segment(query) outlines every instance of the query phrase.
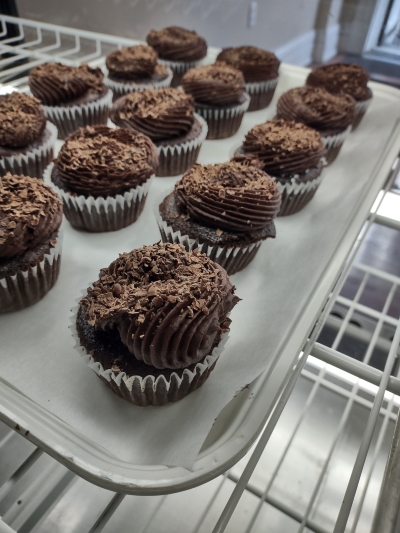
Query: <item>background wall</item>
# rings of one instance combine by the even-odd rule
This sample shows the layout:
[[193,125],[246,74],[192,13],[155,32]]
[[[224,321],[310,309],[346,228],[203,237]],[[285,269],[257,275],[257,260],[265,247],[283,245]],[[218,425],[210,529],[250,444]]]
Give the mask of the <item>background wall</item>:
[[339,51],[351,51],[362,48],[368,26],[376,0],[258,0],[257,5],[257,16],[254,27],[249,28],[247,23],[250,0],[16,0],[21,17],[105,33],[140,39],[144,39],[149,30],[175,24],[194,29],[206,38],[209,44],[220,47],[231,45],[251,44],[275,51],[282,60],[296,64],[307,64],[312,61],[325,62]]

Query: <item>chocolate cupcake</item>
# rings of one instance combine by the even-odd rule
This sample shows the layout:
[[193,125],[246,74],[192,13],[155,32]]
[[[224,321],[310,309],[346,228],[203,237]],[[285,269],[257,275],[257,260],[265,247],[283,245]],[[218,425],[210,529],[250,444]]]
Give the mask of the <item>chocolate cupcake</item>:
[[280,62],[274,53],[252,46],[242,46],[223,49],[217,57],[217,61],[222,61],[239,70],[243,73],[246,84],[246,92],[250,95],[251,99],[248,111],[254,111],[266,108],[271,102],[277,85],[278,79]]
[[216,63],[212,65],[199,66],[188,71],[182,78],[182,86],[185,92],[192,95],[194,99],[195,111],[206,120],[208,127],[207,139],[221,139],[233,136],[239,130],[244,114],[249,106],[250,98],[245,91],[244,77],[240,71],[223,63]]
[[152,89],[129,94],[115,101],[110,113],[111,120],[119,127],[129,128],[147,135],[157,147],[159,156],[159,165],[156,172],[156,176],[174,176],[182,174],[192,166],[196,161],[202,144],[207,135],[207,124],[202,117],[194,113],[193,99],[182,90],[174,88]]
[[201,60],[207,55],[207,44],[205,40],[195,32],[176,26],[171,26],[160,30],[152,30],[147,36],[146,40],[149,45],[155,49],[159,57],[161,63],[172,69],[173,77],[171,84],[174,87],[179,86],[184,73],[200,64]]
[[307,79],[306,84],[310,86],[322,87],[334,95],[343,92],[349,94],[356,102],[356,112],[353,124],[353,131],[359,125],[372,99],[373,94],[371,90],[368,86],[369,76],[368,72],[361,67],[355,64],[338,64],[327,65],[314,69],[309,75]]
[[7,173],[18,174],[39,178],[43,178],[43,171],[53,158],[55,142],[57,138],[57,128],[51,123],[46,121],[46,118],[38,100],[26,94],[15,92],[0,96],[0,177]]
[[281,197],[275,181],[260,169],[234,162],[212,165],[196,165],[177,182],[173,191],[161,203],[156,212],[156,216],[163,241],[183,244],[188,251],[198,249],[224,268],[231,275],[245,268],[254,258],[264,240],[275,236],[275,228],[273,220],[279,212]]
[[349,95],[344,93],[340,94],[332,94],[322,88],[318,87],[306,86],[292,89],[282,94],[277,103],[277,118],[299,122],[315,129],[320,133],[323,144],[327,151],[325,157],[328,164],[332,163],[336,158],[344,141],[350,132],[351,126],[354,122],[356,103],[354,99]]
[[43,298],[56,282],[59,274],[61,257],[61,240],[60,227],[62,220],[62,203],[54,191],[38,179],[24,176],[17,176],[9,173],[0,178],[0,313],[15,311],[30,306]]
[[51,184],[64,202],[64,210],[66,217],[73,227],[93,232],[102,232],[118,230],[135,222],[143,210],[150,184],[150,180],[158,164],[158,155],[155,147],[149,138],[144,135],[123,128],[117,129],[99,125],[80,129],[67,138],[53,164],[46,169],[45,176],[46,183]]
[[89,125],[106,124],[108,119],[108,114],[112,101],[112,93],[103,82],[103,74],[99,68],[92,68],[85,64],[78,67],[73,67],[57,63],[45,63],[31,70],[29,76],[29,84],[32,94],[39,99],[44,109],[47,118],[57,126],[59,138],[64,139],[71,133],[82,127]]
[[256,165],[261,168],[275,179],[282,196],[282,203],[278,216],[290,215],[299,211],[312,199],[322,179],[321,172],[324,165],[325,149],[319,133],[315,130],[300,123],[281,120],[273,120],[256,126],[249,131],[242,146],[236,151],[234,159],[245,164]]
[[197,252],[186,252],[183,246],[172,244],[155,244],[122,254],[107,268],[101,270],[98,280],[87,291],[74,312],[73,334],[77,340],[77,348],[99,377],[118,395],[136,405],[160,405],[179,400],[203,384],[215,366],[223,344],[222,339],[229,330],[230,321],[228,314],[239,300],[234,294],[234,288],[225,271],[204,255]]
[[152,47],[145,45],[137,45],[112,52],[106,57],[106,64],[108,71],[108,76],[105,80],[106,85],[113,91],[114,96],[114,100],[128,93],[151,88],[161,88],[170,86],[173,74],[171,70],[166,66],[158,63],[158,55]]

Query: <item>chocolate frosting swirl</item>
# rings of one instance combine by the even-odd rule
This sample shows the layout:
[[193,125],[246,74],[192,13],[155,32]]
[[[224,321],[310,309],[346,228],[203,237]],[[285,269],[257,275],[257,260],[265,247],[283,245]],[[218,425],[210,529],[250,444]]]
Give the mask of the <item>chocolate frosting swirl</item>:
[[318,130],[328,130],[335,129],[344,130],[353,123],[355,116],[356,101],[349,95],[344,93],[335,95],[330,93],[324,89],[319,87],[308,87],[306,86],[292,89],[282,94],[277,103],[277,117],[284,119],[303,123]]
[[131,93],[117,100],[112,107],[110,114],[111,119],[117,126],[131,128],[148,136],[154,141],[159,141],[184,135],[189,132],[194,122],[194,113],[193,98],[180,89],[170,88],[152,89]]
[[148,180],[158,166],[158,157],[157,150],[149,138],[142,134],[126,129],[117,129],[100,125],[83,127],[68,137],[63,145],[55,162],[55,166],[66,189],[85,196],[104,197],[117,195],[136,187]]
[[243,165],[237,162],[228,162],[223,164],[205,165],[195,164],[175,186],[175,193],[179,205],[183,206],[191,218],[208,226],[230,231],[241,232],[255,231],[263,228],[271,222],[278,214],[281,202],[281,195],[274,180],[261,170],[255,167]]
[[271,52],[252,46],[242,46],[240,47],[232,47],[223,49],[217,57],[217,61],[222,61],[235,68],[240,70],[243,74],[246,82],[256,82],[274,79],[278,77],[280,62],[278,58]]
[[110,75],[113,79],[130,80],[139,80],[150,76],[154,73],[157,63],[158,56],[156,52],[152,47],[145,45],[138,45],[130,47],[116,50],[109,54],[106,59],[106,65]]
[[299,123],[281,120],[272,120],[252,128],[247,134],[242,147],[244,156],[235,156],[236,160],[246,159],[255,160],[256,164],[262,161],[262,168],[273,176],[281,176],[287,174],[298,174],[318,165],[325,152],[320,135],[317,131]]
[[177,26],[172,26],[157,30],[151,30],[146,39],[147,43],[155,49],[161,59],[176,61],[196,61],[204,58],[207,54],[207,44],[204,38],[198,35],[195,31],[191,31]]
[[88,295],[81,300],[81,305],[85,308],[89,325],[99,329],[118,329],[121,340],[135,358],[157,368],[182,368],[198,362],[211,351],[221,332],[228,330],[230,321],[227,316],[239,299],[234,296],[234,289],[224,269],[196,250],[188,253],[182,245],[165,243],[148,246],[123,254],[107,268],[101,270],[99,278],[88,291]]
[[368,87],[369,75],[363,68],[355,64],[338,64],[340,63],[322,66],[315,69],[310,73],[305,85],[322,87],[331,93],[336,94],[342,92],[346,93],[353,97],[356,101],[368,100],[371,96],[371,91]]
[[61,225],[63,209],[61,201],[53,190],[38,179],[22,176],[16,176],[9,173],[0,178],[0,259],[8,259],[22,254],[26,251],[33,248],[50,237]]
[[10,148],[17,148],[26,147],[38,138],[46,127],[46,120],[43,109],[41,108],[39,100],[23,93],[13,92],[13,93],[0,96],[0,146]]
[[196,67],[188,71],[183,77],[181,82],[183,88],[186,93],[191,94],[196,102],[204,103],[214,105],[227,105],[235,103],[239,101],[245,90],[245,86],[243,74],[238,70],[223,63],[214,63],[216,64]]
[[32,69],[29,75],[29,84],[32,94],[40,100],[42,104],[53,106],[66,103],[70,103],[79,98],[91,94],[100,94],[105,93],[107,89],[103,82],[103,72],[98,68],[92,68],[85,64],[75,67],[64,65],[60,63],[45,63]]

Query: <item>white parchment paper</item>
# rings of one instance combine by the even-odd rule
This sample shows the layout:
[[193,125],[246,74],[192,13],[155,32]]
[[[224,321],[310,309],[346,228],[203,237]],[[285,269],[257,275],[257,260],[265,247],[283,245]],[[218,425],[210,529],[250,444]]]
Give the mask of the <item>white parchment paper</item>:
[[[377,92],[362,124],[346,142],[338,159],[327,169],[321,186],[312,202],[301,213],[277,220],[277,238],[264,243],[252,264],[243,271],[231,277],[242,300],[233,311],[231,333],[225,350],[212,374],[204,386],[181,401],[161,408],[142,408],[134,406],[115,396],[83,362],[75,351],[69,329],[70,310],[81,293],[98,275],[99,269],[108,265],[118,254],[160,240],[152,204],[162,191],[170,188],[178,178],[155,178],[144,211],[135,224],[116,233],[90,234],[74,230],[66,223],[61,273],[56,286],[42,301],[32,307],[16,313],[0,316],[0,375],[27,396],[69,424],[71,428],[123,460],[140,465],[176,465],[190,468],[216,417],[237,392],[259,375],[279,353],[332,256],[360,195],[370,183],[372,168],[387,141],[390,128],[398,117],[397,101],[379,97]],[[267,110],[247,114],[237,135],[231,139],[205,142],[199,158],[200,163],[222,162],[227,160],[233,146],[238,146],[246,132],[254,125],[274,116],[277,96],[288,88],[304,84],[304,72],[289,75],[286,69],[280,79],[274,102]]]

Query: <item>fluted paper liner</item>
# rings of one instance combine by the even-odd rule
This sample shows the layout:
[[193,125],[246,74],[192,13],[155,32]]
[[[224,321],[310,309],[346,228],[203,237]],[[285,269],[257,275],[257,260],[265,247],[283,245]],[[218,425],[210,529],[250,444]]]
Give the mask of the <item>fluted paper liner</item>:
[[267,107],[271,102],[275,92],[276,87],[278,82],[278,78],[259,82],[248,82],[245,84],[246,92],[250,95],[251,99],[248,111],[254,111],[263,109]]
[[[82,346],[76,328],[76,319],[81,298],[75,300],[77,304],[72,310],[70,330],[75,341],[75,349],[84,361],[117,395],[138,406],[161,406],[181,399],[201,386],[209,376],[223,350],[229,334],[222,334],[220,342],[213,350],[211,354],[195,365],[194,370],[184,369],[180,377],[177,372],[172,372],[169,378],[161,375],[156,378],[150,374],[144,377],[134,375],[129,377],[124,371],[116,374],[110,369],[104,369],[101,363],[96,361],[92,355],[87,352],[86,348]],[[83,290],[81,297],[87,295],[87,290]]]
[[238,130],[241,124],[243,117],[249,106],[250,102],[250,96],[245,92],[245,101],[240,104],[222,107],[209,107],[205,104],[201,105],[195,103],[195,107],[196,113],[203,117],[207,123],[208,129],[207,139],[221,139],[233,136]]
[[191,238],[187,235],[182,235],[180,230],[174,231],[162,218],[159,212],[159,206],[165,197],[169,195],[172,191],[164,192],[155,204],[154,208],[154,212],[163,242],[168,242],[174,244],[182,244],[188,252],[199,248],[200,252],[205,254],[213,261],[221,266],[227,271],[228,275],[232,275],[243,269],[253,260],[259,249],[263,241],[261,240],[255,243],[238,246],[226,246],[210,245],[206,243],[201,243],[199,240]]
[[82,127],[103,124],[107,124],[109,111],[112,105],[113,92],[109,89],[105,95],[95,101],[77,105],[66,106],[49,106],[41,105],[45,112],[46,117],[57,126],[58,130],[59,139],[64,139],[73,132]]
[[147,83],[143,83],[119,82],[111,79],[105,76],[104,82],[113,92],[114,96],[114,100],[125,95],[133,92],[142,91],[146,90],[150,88],[157,89],[165,88],[170,86],[173,77],[173,73],[171,69],[167,67],[168,75],[164,80],[158,81],[151,81]]
[[331,164],[337,157],[344,142],[351,132],[352,126],[350,126],[345,130],[337,135],[327,136],[322,136],[321,134],[321,139],[327,151],[325,157],[327,165]]
[[63,201],[64,207],[64,213],[69,222],[75,227],[92,232],[98,232],[115,231],[123,228],[131,224],[137,220],[143,210],[153,176],[140,186],[131,189],[123,194],[119,194],[114,197],[110,197],[104,198],[100,197],[96,198],[92,196],[86,197],[82,195],[75,196],[59,188],[51,179],[51,175],[54,163],[51,163],[46,169],[44,173],[44,181],[55,190]]
[[359,125],[371,102],[373,97],[370,98],[364,101],[357,101],[356,104],[356,114],[355,119],[352,126],[352,131],[354,131]]
[[202,64],[204,60],[204,58],[200,60],[190,62],[186,61],[174,61],[162,59],[159,58],[158,61],[159,63],[168,67],[173,73],[173,77],[171,81],[171,86],[176,87],[180,85],[183,75],[189,70],[198,66]]
[[50,134],[49,138],[40,146],[34,148],[28,153],[11,156],[6,156],[0,159],[0,176],[4,176],[8,172],[17,175],[22,175],[39,178],[43,178],[43,172],[52,160],[54,156],[54,149],[57,138],[58,131],[55,125],[51,122],[47,121],[45,130],[47,130]]
[[201,116],[194,112],[194,116],[202,126],[202,129],[198,137],[189,141],[179,144],[163,146],[157,146],[157,149],[159,157],[159,165],[156,172],[156,176],[165,177],[176,176],[184,173],[195,164],[202,144],[207,137],[208,129],[207,123]]
[[312,180],[298,183],[296,176],[293,176],[290,181],[282,183],[275,178],[277,185],[282,197],[282,204],[278,216],[285,216],[293,214],[303,209],[306,204],[309,203],[315,194],[317,189],[322,181],[323,177],[322,172],[319,176]]
[[55,284],[58,278],[61,264],[61,254],[63,235],[63,224],[58,230],[57,241],[55,247],[50,249],[49,253],[45,254],[43,260],[38,263],[34,266],[30,266],[25,270],[20,270],[13,275],[7,275],[3,278],[0,278],[0,313],[16,311],[32,305],[42,299],[51,289]]

